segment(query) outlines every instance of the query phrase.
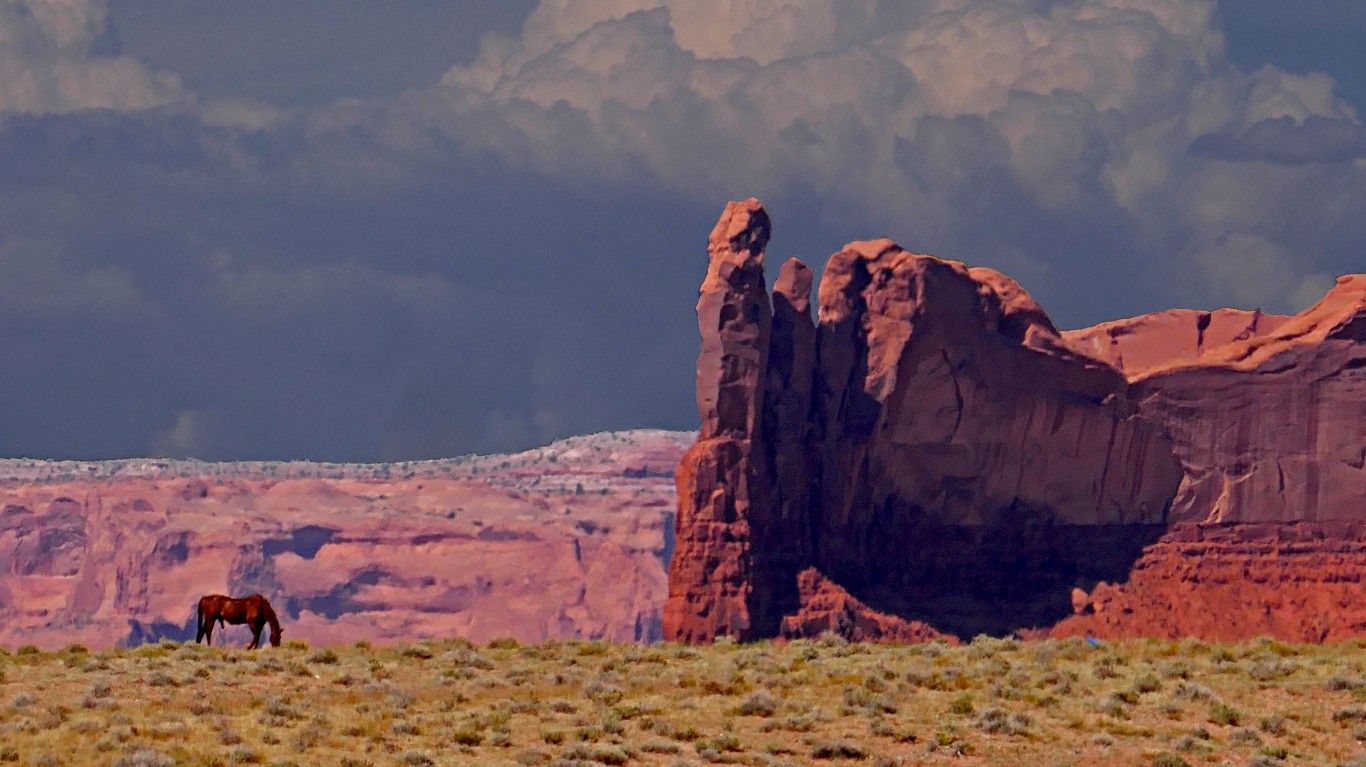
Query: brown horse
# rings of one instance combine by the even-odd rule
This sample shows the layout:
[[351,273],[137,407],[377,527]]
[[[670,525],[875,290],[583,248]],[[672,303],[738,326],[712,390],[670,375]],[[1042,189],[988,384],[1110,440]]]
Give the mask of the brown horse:
[[198,602],[198,632],[196,643],[205,640],[211,645],[215,620],[222,626],[226,623],[236,625],[247,624],[253,632],[253,640],[246,649],[260,648],[261,632],[267,623],[271,626],[270,643],[277,648],[281,642],[282,630],[276,614],[266,597],[260,594],[253,594],[239,599],[217,594],[203,596]]

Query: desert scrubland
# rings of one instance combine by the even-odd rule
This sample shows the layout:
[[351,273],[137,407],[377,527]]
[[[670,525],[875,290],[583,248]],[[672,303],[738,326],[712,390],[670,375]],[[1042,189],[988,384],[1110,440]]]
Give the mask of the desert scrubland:
[[229,649],[171,642],[98,653],[76,646],[52,653],[29,647],[0,653],[0,762],[30,765],[334,765],[338,767],[454,765],[624,765],[1001,764],[1060,765],[1318,765],[1361,767],[1366,761],[1366,642],[1295,646],[1266,639],[1236,644],[1143,640],[1093,644],[1083,638],[1029,642],[981,637],[967,644],[873,645],[850,643],[833,635],[787,643],[718,644],[702,647],[576,642],[523,645],[506,638],[479,645],[459,640],[378,647],[363,643],[321,649],[292,641],[277,649],[241,651],[245,630],[228,628]]

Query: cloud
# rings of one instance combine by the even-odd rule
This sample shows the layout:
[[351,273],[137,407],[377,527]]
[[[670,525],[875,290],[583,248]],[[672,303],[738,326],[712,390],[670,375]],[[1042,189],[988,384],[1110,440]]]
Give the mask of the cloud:
[[10,0],[0,4],[0,118],[7,112],[33,114],[62,113],[85,109],[143,109],[173,102],[186,97],[178,77],[167,72],[153,72],[131,58],[104,54],[100,49],[107,27],[107,7],[101,0]]
[[18,240],[0,241],[0,315],[39,317],[81,313],[93,316],[112,316],[134,314],[145,311],[147,307],[126,269],[116,266],[89,265],[72,267],[67,265],[60,247],[52,243]]
[[470,60],[477,51],[481,35],[494,31],[516,32],[536,0],[466,0],[442,2],[403,0],[397,3],[377,3],[372,0],[233,0],[229,6],[218,0],[109,0],[110,27],[105,36],[117,36],[122,51],[156,69],[174,71],[203,100],[265,101],[287,107],[326,104],[341,98],[377,98],[412,88],[429,88],[452,63]]
[[1288,116],[1257,122],[1239,133],[1212,133],[1201,136],[1191,145],[1192,152],[1214,159],[1229,161],[1260,161],[1291,165],[1310,163],[1341,163],[1366,157],[1366,127],[1355,121],[1313,116],[1298,122]]
[[1324,273],[1298,274],[1293,255],[1284,248],[1261,237],[1243,234],[1234,234],[1195,248],[1191,259],[1203,272],[1216,299],[1237,306],[1260,308],[1264,306],[1285,307],[1293,311],[1300,311],[1318,301],[1334,284],[1333,277]]
[[[816,266],[849,239],[890,236],[910,248],[997,268],[1018,278],[1064,327],[1183,304],[1204,307],[1225,303],[1282,312],[1305,306],[1335,273],[1358,268],[1366,227],[1366,164],[1359,159],[1360,121],[1324,76],[1233,68],[1206,0],[925,0],[908,4],[858,0],[544,0],[517,37],[489,36],[476,60],[449,69],[437,84],[388,97],[305,106],[191,97],[112,48],[101,4],[48,0],[40,7],[74,12],[44,22],[31,13],[0,27],[3,72],[0,103],[0,311],[0,349],[12,374],[0,380],[0,453],[91,457],[163,452],[209,458],[402,459],[517,448],[572,433],[639,426],[692,427],[696,289],[706,262],[703,239],[724,201],[759,195],[775,215],[772,265],[795,255]],[[109,109],[51,79],[58,58],[83,71],[119,61],[129,86]]]
[[[997,3],[956,0],[890,5],[866,0],[718,0],[698,3],[681,0],[546,1],[528,19],[521,39],[491,41],[473,64],[450,69],[432,100],[444,100],[445,113],[428,107],[426,115],[464,146],[488,151],[545,173],[613,178],[640,171],[689,196],[742,187],[763,192],[781,222],[783,201],[801,188],[832,197],[870,223],[912,219],[907,246],[968,260],[1031,264],[1048,299],[1071,282],[1066,270],[1091,271],[1079,253],[1041,252],[1047,231],[1087,233],[1089,221],[1117,221],[1130,236],[1114,259],[1131,258],[1150,265],[1146,276],[1119,269],[1108,281],[1137,292],[1132,309],[1154,308],[1163,297],[1206,301],[1227,293],[1213,280],[1191,292],[1164,284],[1187,272],[1188,245],[1242,234],[1276,244],[1297,279],[1350,267],[1350,252],[1319,247],[1293,223],[1315,206],[1346,209],[1326,226],[1325,240],[1362,230],[1347,217],[1362,212],[1362,193],[1329,204],[1328,196],[1365,181],[1361,169],[1345,161],[1359,156],[1363,126],[1324,74],[1294,75],[1270,68],[1244,74],[1228,64],[1212,1],[1138,0]],[[1319,164],[1284,176],[1273,190],[1241,186],[1265,164]],[[1027,227],[1019,212],[1029,211],[1035,231],[986,224],[1004,221]],[[1213,205],[1201,197],[1216,185],[1222,198]],[[1062,237],[1055,246],[1084,248],[1086,243]]]

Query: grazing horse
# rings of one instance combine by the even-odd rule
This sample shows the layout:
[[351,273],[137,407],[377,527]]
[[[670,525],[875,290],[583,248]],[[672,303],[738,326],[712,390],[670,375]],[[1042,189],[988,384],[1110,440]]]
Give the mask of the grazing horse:
[[261,633],[267,623],[271,626],[270,643],[276,647],[280,646],[282,630],[276,614],[266,597],[260,594],[253,594],[239,599],[217,594],[203,596],[199,601],[197,610],[198,628],[197,643],[204,639],[211,646],[215,620],[222,626],[226,623],[236,625],[247,624],[253,632],[253,640],[246,649],[260,648]]

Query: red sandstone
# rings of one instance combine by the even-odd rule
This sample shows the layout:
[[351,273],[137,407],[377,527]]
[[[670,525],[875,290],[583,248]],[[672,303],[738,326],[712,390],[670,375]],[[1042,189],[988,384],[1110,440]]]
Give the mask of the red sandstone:
[[[670,476],[682,452],[685,434],[666,432],[635,432],[575,438],[524,454],[381,466],[297,464],[202,464],[195,462],[135,461],[83,464],[6,461],[0,471],[9,477],[0,490],[0,647],[31,643],[50,649],[78,641],[96,649],[170,638],[194,640],[194,604],[203,593],[265,593],[284,621],[285,637],[322,645],[359,641],[387,642],[462,636],[477,641],[508,635],[525,642],[575,638],[644,641],[659,639],[674,498]],[[227,627],[226,644],[243,647],[250,636],[243,628]],[[271,479],[267,473],[315,476]]]
[[[671,571],[665,635],[687,641],[839,631],[853,637],[899,642],[935,632],[1196,636],[1227,640],[1260,634],[1314,641],[1366,634],[1361,601],[1366,554],[1361,533],[1366,507],[1366,275],[1345,276],[1320,304],[1293,318],[1233,310],[1165,312],[1061,334],[1020,285],[994,271],[907,252],[888,240],[854,243],[831,257],[820,286],[817,324],[804,307],[810,271],[792,261],[784,267],[769,310],[753,277],[762,261],[751,257],[742,290],[713,278],[735,260],[734,251],[716,248],[698,311],[726,302],[745,306],[743,330],[704,320],[698,378],[704,428],[695,459],[680,466],[679,557]],[[750,418],[720,448],[709,424],[707,404],[719,388]],[[752,199],[740,207],[768,233],[768,218]],[[717,231],[738,232],[733,203]]]

